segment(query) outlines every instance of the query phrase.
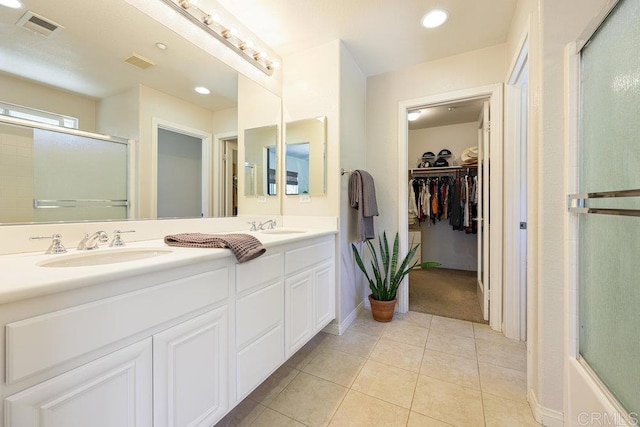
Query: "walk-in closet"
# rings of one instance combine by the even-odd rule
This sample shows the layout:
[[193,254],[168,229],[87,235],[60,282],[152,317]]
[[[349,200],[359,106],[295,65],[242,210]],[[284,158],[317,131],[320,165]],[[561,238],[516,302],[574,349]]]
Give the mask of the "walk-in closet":
[[488,131],[488,99],[473,99],[415,110],[409,115],[408,150],[408,174],[409,198],[408,203],[409,243],[420,244],[415,260],[420,263],[435,262],[440,264],[437,268],[415,269],[409,274],[409,310],[459,319],[486,323],[486,314],[483,310],[483,297],[481,289],[486,262],[485,241],[483,237],[483,209],[488,208],[488,183],[482,181],[488,179],[488,171],[483,169],[483,149]]

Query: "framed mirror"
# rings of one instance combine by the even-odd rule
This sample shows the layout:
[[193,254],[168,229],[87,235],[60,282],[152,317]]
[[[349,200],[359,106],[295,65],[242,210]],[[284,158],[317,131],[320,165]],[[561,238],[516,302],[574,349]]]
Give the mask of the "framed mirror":
[[[77,131],[116,136],[119,141],[133,141],[134,148],[118,167],[128,172],[127,182],[137,183],[135,190],[124,195],[119,192],[113,200],[125,200],[128,219],[157,218],[163,216],[221,216],[228,212],[236,212],[238,208],[224,206],[225,200],[234,200],[235,176],[224,169],[241,171],[238,164],[226,167],[224,150],[239,134],[238,72],[141,11],[127,0],[29,0],[22,9],[1,8],[0,27],[3,35],[0,45],[0,114],[32,120],[36,116],[49,125],[66,126]],[[202,199],[190,214],[161,213],[163,186],[178,184],[179,179],[162,179],[163,170],[174,170],[172,162],[181,161],[181,154],[175,154],[171,146],[162,146],[168,131],[199,139],[193,157],[200,153],[202,167],[200,174]],[[20,151],[22,163],[32,165],[21,169],[21,174],[32,169],[31,180],[26,176],[1,177],[0,206],[13,207],[14,200],[6,200],[6,194],[18,194],[32,211],[35,198],[29,195],[38,166],[33,161],[34,138],[26,138]],[[78,216],[79,209],[65,206],[56,209],[56,221],[110,220],[122,218],[122,209],[94,208],[90,215]],[[46,197],[58,200],[103,199],[102,195],[71,188],[68,193],[59,192]],[[55,30],[50,34],[37,33],[18,23],[34,15]],[[0,220],[1,224],[10,224],[49,221],[32,214]],[[0,150],[0,165],[15,163],[15,159],[2,157],[10,150]],[[206,88],[210,93],[202,94],[194,91],[198,87]],[[96,161],[86,157],[85,164],[91,167]],[[261,109],[257,104],[251,106],[253,113]],[[97,188],[105,181],[96,177]],[[90,148],[76,151],[79,157]],[[93,179],[90,174],[83,177],[84,182]],[[158,8],[168,6],[158,1]],[[0,174],[8,171],[2,166]]]
[[244,169],[245,177],[245,196],[273,196],[277,195],[277,161],[278,129],[277,125],[258,127],[244,130],[245,158]]
[[326,194],[326,117],[318,117],[285,123],[285,195],[303,195],[318,196]]

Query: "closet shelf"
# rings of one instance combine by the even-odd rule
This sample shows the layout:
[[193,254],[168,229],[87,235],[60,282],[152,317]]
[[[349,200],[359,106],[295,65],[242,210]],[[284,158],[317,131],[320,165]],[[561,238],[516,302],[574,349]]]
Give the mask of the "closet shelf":
[[476,165],[465,165],[463,166],[435,167],[427,168],[415,168],[409,170],[411,177],[432,175],[436,175],[448,172],[458,172],[476,170],[478,166]]

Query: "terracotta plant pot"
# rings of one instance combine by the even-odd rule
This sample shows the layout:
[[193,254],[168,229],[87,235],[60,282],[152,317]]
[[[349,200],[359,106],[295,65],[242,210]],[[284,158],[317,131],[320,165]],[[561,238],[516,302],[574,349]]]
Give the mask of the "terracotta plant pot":
[[372,313],[374,320],[381,322],[390,322],[393,317],[396,303],[396,299],[389,301],[380,301],[373,298],[371,294],[368,297],[370,302]]

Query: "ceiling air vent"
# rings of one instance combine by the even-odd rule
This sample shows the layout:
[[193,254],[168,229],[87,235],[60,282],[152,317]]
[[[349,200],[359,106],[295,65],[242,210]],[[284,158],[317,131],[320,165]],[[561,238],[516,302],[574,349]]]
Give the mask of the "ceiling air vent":
[[50,20],[31,11],[27,11],[15,25],[25,28],[43,36],[49,38],[64,28],[64,27]]
[[150,60],[139,55],[135,53],[123,61],[144,70],[145,69],[149,68],[155,65],[155,63]]

